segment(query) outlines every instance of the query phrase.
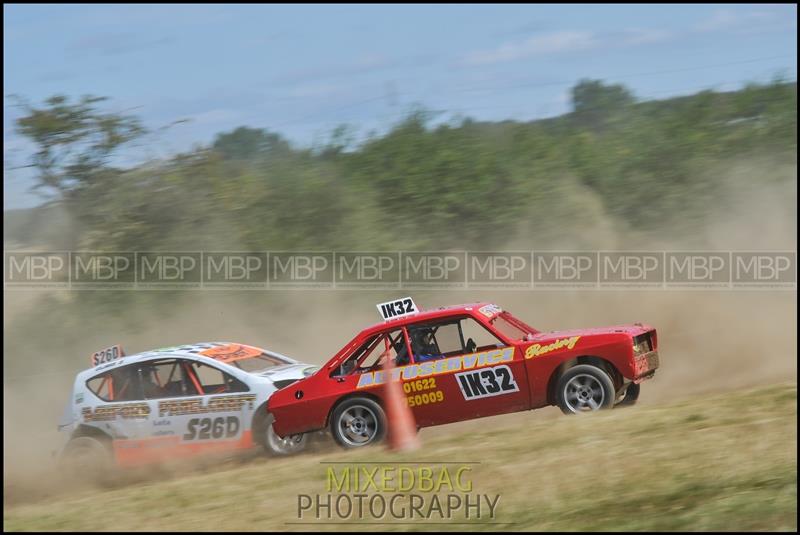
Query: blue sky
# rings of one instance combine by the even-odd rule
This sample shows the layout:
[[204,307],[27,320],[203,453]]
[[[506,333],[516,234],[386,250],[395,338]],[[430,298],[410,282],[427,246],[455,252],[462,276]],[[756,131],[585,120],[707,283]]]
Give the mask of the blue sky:
[[561,114],[569,109],[568,89],[580,78],[589,77],[627,84],[639,98],[664,98],[708,88],[733,89],[748,81],[768,81],[778,71],[796,80],[797,9],[792,5],[214,5],[4,5],[4,209],[29,206],[39,201],[27,191],[31,184],[29,172],[12,168],[24,164],[31,146],[14,132],[13,120],[19,113],[7,96],[14,93],[36,102],[57,93],[73,96],[91,94],[111,97],[107,109],[138,114],[154,130],[180,119],[191,120],[165,130],[128,154],[131,160],[166,156],[199,143],[209,143],[216,133],[243,125],[266,128],[282,133],[299,146],[321,141],[337,124],[351,123],[360,138],[372,130],[383,131],[416,103],[441,111],[444,119],[465,114],[480,119],[530,119]]

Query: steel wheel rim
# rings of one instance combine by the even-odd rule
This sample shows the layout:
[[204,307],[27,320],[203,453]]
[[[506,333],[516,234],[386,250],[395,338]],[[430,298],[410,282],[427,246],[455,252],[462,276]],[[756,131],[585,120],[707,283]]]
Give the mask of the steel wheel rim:
[[563,398],[569,410],[574,413],[585,412],[592,412],[598,410],[602,407],[605,400],[605,393],[601,382],[594,376],[587,374],[578,374],[567,382],[563,391]]
[[346,444],[353,446],[362,446],[370,443],[376,437],[378,430],[378,419],[376,414],[371,408],[361,405],[356,405],[346,409],[339,417],[338,426],[339,435]]

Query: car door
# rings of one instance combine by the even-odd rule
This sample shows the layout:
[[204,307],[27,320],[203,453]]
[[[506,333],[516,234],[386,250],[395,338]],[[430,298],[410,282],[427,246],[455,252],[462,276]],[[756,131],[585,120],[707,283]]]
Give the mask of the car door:
[[251,425],[256,408],[256,394],[243,382],[216,366],[195,360],[187,360],[186,365],[191,379],[202,392],[202,404],[206,412],[194,415],[187,421],[185,431],[182,437],[184,442],[198,444],[194,449],[212,451],[244,448],[252,445]]
[[513,346],[509,346],[470,316],[408,325],[408,333],[411,344],[413,364],[404,375],[404,388],[418,425],[427,426],[522,410],[529,405],[527,378]]
[[190,380],[180,359],[168,357],[162,357],[144,361],[136,365],[136,369],[142,400],[147,404],[149,416],[146,422],[146,426],[135,440],[121,442],[114,447],[121,465],[139,465],[168,459],[180,454],[180,433],[189,416],[176,410],[174,414],[166,409],[170,403],[181,401],[185,403],[182,410],[186,411],[193,407],[191,399],[197,399],[198,391]]
[[247,447],[252,444],[249,429],[255,407],[256,395],[241,381],[216,367],[193,359],[183,358],[168,358],[150,361],[140,369],[142,388],[153,413],[153,444],[167,455],[182,456]]

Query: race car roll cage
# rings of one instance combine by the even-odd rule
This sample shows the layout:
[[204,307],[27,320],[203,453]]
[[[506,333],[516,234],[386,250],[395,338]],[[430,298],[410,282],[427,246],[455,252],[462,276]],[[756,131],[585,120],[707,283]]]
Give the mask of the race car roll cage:
[[[141,399],[157,399],[161,397],[176,397],[174,396],[148,396],[144,391],[145,382],[142,373],[144,365],[149,368],[148,373],[152,374],[156,384],[159,388],[164,389],[171,383],[176,370],[180,368],[195,388],[196,393],[187,395],[201,395],[224,393],[228,388],[227,384],[220,385],[212,392],[206,392],[191,364],[191,361],[177,357],[168,357],[139,363],[134,363],[114,369],[87,379],[86,386],[92,393],[104,401],[113,402],[116,398],[122,398],[135,376],[129,373],[116,396],[115,393],[113,372],[132,366],[136,366],[136,377],[138,377],[141,394]],[[166,381],[162,384],[157,372],[152,366],[170,360],[175,360]],[[103,379],[96,389],[88,384],[102,375]],[[100,394],[106,384],[108,388],[108,399],[104,399]],[[228,374],[222,370],[214,368],[224,374],[223,378]],[[120,401],[130,401],[132,400],[120,399]]]
[[[401,355],[397,345],[400,337],[392,340],[391,335],[393,330],[376,333],[372,342],[362,350],[365,347],[363,343],[347,355],[350,355],[332,370],[331,376],[343,376],[358,372],[363,373],[380,369],[389,357],[391,350],[395,349],[397,360]],[[415,364],[417,360],[408,330],[414,331],[428,329],[439,358],[446,358],[448,354],[442,352],[435,335],[441,326],[457,324],[461,349],[450,353],[459,354],[470,350],[464,339],[462,321],[471,319],[498,340],[503,341],[496,333],[488,329],[474,318],[467,314],[434,320],[418,325],[413,324],[397,326],[397,329],[401,331],[404,341],[403,348],[409,361],[402,364],[398,362],[394,364],[399,365]],[[366,368],[361,368],[362,363],[371,355],[378,344],[382,339],[385,344],[385,349],[374,364]],[[360,352],[361,354],[349,369],[345,370],[344,365]]]

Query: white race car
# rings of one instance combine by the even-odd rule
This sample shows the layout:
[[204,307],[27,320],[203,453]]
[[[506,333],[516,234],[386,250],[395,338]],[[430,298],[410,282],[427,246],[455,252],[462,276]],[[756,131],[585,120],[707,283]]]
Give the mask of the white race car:
[[92,357],[93,367],[78,374],[75,380],[72,395],[58,428],[68,437],[60,455],[69,465],[94,472],[112,466],[129,467],[205,453],[238,450],[261,446],[271,454],[284,455],[304,450],[307,438],[304,434],[281,438],[272,431],[272,419],[266,409],[266,403],[272,393],[316,372],[319,367],[302,363],[278,353],[243,344],[214,342],[164,348],[126,356],[118,345],[96,352]]

